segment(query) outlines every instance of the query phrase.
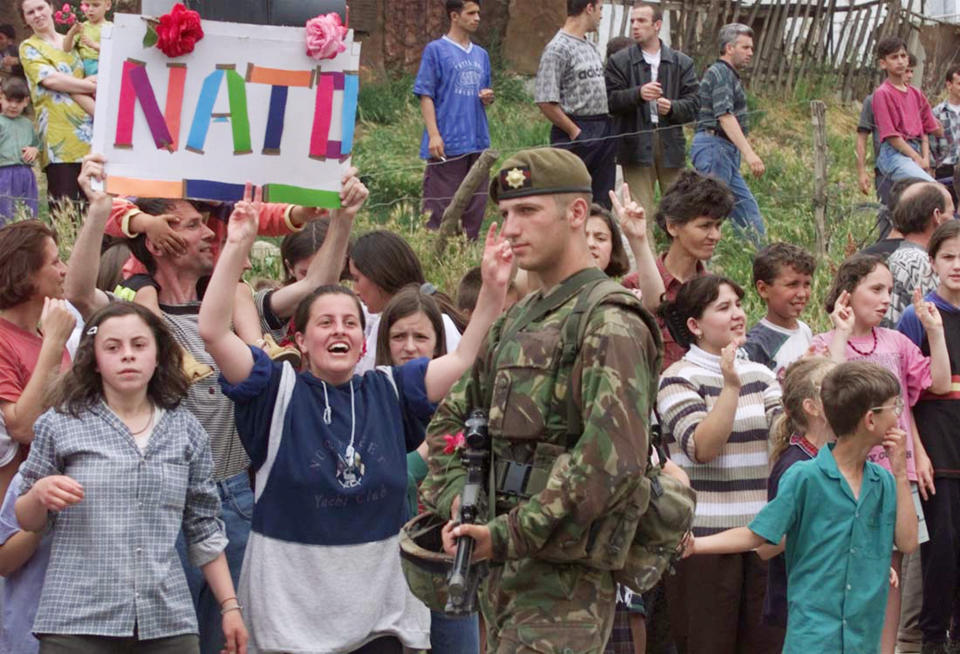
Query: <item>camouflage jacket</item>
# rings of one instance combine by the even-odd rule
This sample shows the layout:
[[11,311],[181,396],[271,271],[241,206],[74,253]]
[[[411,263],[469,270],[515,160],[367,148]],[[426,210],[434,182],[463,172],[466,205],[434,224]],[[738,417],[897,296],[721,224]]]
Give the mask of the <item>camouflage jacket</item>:
[[568,464],[551,468],[552,462],[567,450],[565,403],[567,390],[565,380],[553,381],[562,348],[562,328],[577,301],[577,295],[501,343],[504,330],[525,316],[542,296],[535,292],[516,305],[492,327],[473,370],[468,370],[447,395],[427,429],[429,472],[420,489],[425,503],[442,516],[449,516],[454,498],[462,491],[466,474],[457,454],[444,454],[445,436],[460,432],[476,398],[489,398],[489,432],[494,460],[508,459],[522,463],[544,463],[550,475],[542,491],[504,508],[498,500],[497,515],[490,523],[494,560],[535,557],[549,541],[561,535],[564,541],[579,540],[612,504],[633,492],[647,467],[649,416],[656,395],[659,342],[638,313],[612,300],[605,300],[583,319],[587,325],[570,375],[573,396],[582,416],[583,432],[571,450]]

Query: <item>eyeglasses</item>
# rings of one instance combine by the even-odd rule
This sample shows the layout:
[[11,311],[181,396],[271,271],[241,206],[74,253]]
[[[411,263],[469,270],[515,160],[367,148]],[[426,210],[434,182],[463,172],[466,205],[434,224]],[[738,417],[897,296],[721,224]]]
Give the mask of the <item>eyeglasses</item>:
[[902,397],[897,397],[893,405],[884,405],[870,408],[870,411],[876,412],[880,412],[886,409],[892,409],[894,413],[897,417],[901,416],[904,410],[905,406]]

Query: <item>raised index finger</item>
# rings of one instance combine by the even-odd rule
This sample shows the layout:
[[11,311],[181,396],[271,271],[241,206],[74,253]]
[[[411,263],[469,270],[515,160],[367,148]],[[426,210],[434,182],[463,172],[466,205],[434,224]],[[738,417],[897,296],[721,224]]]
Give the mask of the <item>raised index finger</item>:
[[252,183],[248,181],[245,184],[244,188],[243,201],[247,202],[251,201],[252,195]]

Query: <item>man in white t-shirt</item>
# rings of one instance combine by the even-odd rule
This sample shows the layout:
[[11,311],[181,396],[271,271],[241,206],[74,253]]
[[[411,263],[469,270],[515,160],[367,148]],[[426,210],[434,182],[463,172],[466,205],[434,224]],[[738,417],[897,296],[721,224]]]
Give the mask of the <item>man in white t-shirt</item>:
[[942,125],[942,135],[938,137],[931,136],[931,153],[934,163],[935,173],[934,177],[938,179],[952,177],[954,168],[960,159],[960,65],[953,65],[947,71],[945,78],[945,88],[947,92],[947,98],[932,109],[934,116]]

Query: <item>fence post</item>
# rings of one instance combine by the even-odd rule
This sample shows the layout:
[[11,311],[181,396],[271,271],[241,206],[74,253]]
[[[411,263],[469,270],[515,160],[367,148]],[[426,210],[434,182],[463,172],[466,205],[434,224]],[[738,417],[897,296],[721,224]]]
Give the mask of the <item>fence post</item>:
[[818,256],[822,257],[826,256],[829,238],[826,231],[827,187],[827,149],[826,126],[826,107],[823,101],[816,100],[811,102],[811,113],[814,136],[814,193],[813,200],[816,235],[816,246]]
[[491,168],[499,156],[499,152],[492,149],[485,149],[475,162],[458,188],[443,214],[435,245],[436,257],[441,258],[445,252],[447,243],[450,237],[456,234],[460,227],[462,216],[474,195],[483,182],[488,181]]

